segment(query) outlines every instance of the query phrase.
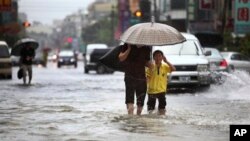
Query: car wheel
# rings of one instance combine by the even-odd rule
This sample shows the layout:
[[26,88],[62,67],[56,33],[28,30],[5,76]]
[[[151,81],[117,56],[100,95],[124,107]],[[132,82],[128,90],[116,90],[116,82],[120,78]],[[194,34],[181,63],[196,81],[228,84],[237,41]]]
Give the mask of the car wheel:
[[95,71],[99,74],[104,74],[106,70],[104,66],[100,65],[96,68],[98,69]]
[[77,68],[77,63],[76,64],[75,62],[74,67]]

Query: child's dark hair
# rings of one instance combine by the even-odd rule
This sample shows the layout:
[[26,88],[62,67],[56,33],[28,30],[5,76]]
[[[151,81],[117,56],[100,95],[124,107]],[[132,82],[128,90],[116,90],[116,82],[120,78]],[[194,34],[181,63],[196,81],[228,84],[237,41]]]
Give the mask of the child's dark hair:
[[159,53],[163,56],[164,56],[163,52],[159,50],[156,50],[155,52],[154,50],[153,57],[158,53]]

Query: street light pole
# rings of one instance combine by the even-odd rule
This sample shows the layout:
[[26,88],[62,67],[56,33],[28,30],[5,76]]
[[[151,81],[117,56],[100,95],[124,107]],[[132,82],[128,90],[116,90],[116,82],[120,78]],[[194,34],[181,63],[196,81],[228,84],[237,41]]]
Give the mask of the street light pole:
[[157,22],[158,21],[158,17],[157,8],[156,0],[154,0],[154,6],[153,4],[154,8],[154,13],[155,21]]
[[115,17],[114,12],[115,14],[114,10],[115,6],[113,4],[111,7],[111,37],[112,35],[111,39],[111,41],[112,39],[111,44],[114,45],[114,15]]

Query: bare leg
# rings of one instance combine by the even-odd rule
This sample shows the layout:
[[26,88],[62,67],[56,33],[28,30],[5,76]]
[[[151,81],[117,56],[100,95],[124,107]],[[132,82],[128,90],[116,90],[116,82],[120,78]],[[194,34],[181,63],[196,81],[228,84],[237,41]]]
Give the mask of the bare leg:
[[128,103],[127,106],[127,110],[129,115],[133,115],[134,108],[134,104],[132,103]]
[[[31,84],[32,76],[32,68],[28,68],[29,81],[28,84]],[[30,65],[30,67],[31,67],[31,66]]]
[[23,68],[23,83],[25,86],[26,82],[26,70],[24,66]]
[[26,82],[26,76],[23,76],[23,83],[25,86]]
[[141,115],[141,114],[143,107],[139,106],[137,108],[137,115]]
[[159,115],[165,115],[166,111],[165,109],[159,109]]

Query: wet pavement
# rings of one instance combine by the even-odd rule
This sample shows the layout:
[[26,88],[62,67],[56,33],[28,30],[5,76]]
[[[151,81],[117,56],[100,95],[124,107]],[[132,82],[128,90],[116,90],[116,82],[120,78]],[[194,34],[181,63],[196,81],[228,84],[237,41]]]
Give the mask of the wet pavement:
[[0,135],[1,141],[88,141],[143,141],[160,140],[183,141],[229,141],[229,124],[250,124],[250,98],[249,91],[250,87],[249,83],[250,76],[245,72],[235,72],[232,74],[226,74],[228,77],[225,83],[219,86],[213,85],[208,91],[195,93],[167,94],[167,116],[159,116],[156,114],[148,115],[145,107],[141,116],[130,116],[126,115],[126,109],[124,101],[124,90],[123,73],[117,72],[113,74],[102,75],[98,75],[93,72],[89,74],[83,74],[83,68],[81,63],[77,69],[73,67],[65,67],[58,69],[55,64],[50,63],[47,68],[33,66],[34,77],[31,86],[23,86],[22,81],[17,79],[16,74],[18,68],[13,68],[13,80],[0,80]]

